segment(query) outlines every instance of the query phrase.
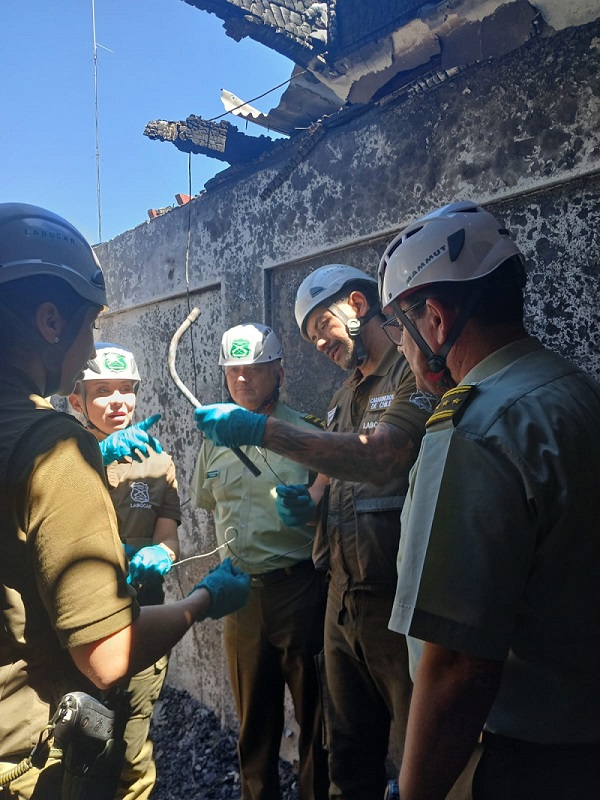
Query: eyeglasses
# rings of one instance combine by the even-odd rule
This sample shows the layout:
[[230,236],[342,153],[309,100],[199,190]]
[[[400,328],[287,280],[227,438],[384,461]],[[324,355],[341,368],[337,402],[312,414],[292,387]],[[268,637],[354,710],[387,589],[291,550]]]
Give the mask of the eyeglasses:
[[[402,340],[404,329],[403,323],[398,320],[395,315],[381,324],[381,327],[384,331],[392,343],[397,346],[402,344]],[[416,308],[426,303],[426,299],[423,299],[404,309],[399,309],[405,314],[407,314]]]

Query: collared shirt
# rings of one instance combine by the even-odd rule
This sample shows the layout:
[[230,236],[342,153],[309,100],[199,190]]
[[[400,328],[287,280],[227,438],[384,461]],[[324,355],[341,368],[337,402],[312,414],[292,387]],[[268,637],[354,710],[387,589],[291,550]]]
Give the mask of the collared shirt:
[[[291,565],[300,561],[310,560],[315,530],[314,526],[288,527],[279,518],[275,503],[276,497],[275,486],[280,483],[295,484],[309,484],[309,470],[266,449],[244,446],[240,449],[261,469],[261,475],[255,478],[230,449],[217,446],[205,439],[200,452],[190,489],[196,506],[213,511],[217,540],[220,545],[231,539],[230,545],[220,550],[221,559],[230,556],[239,567],[250,574],[260,574]],[[272,416],[301,427],[313,427],[301,414],[278,401]]]
[[597,684],[600,662],[600,386],[578,368],[546,349],[530,336],[502,348],[478,364],[456,388],[445,395],[423,441],[418,460],[411,473],[409,491],[402,518],[403,534],[398,556],[398,584],[390,626],[393,630],[470,654],[505,662],[501,686],[485,726],[492,732],[540,743],[600,741],[600,695]]
[[[400,533],[400,515],[407,487],[407,477],[399,476],[380,486],[367,482],[354,482],[331,479],[330,486],[326,536],[330,551],[330,574],[339,591],[356,588],[392,590],[396,583],[395,561]],[[438,399],[417,390],[414,377],[404,357],[399,355],[396,347],[390,343],[373,372],[365,377],[357,368],[332,397],[326,421],[328,431],[372,435],[380,421],[401,428],[417,448],[423,435],[425,422]]]

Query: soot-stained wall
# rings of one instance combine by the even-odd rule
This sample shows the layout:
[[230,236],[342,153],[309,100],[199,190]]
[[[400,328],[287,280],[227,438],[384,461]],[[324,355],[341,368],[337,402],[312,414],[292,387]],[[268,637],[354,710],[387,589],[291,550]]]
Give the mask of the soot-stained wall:
[[[166,361],[169,338],[187,314],[188,303],[200,305],[201,317],[181,341],[177,364],[181,377],[204,403],[224,397],[217,361],[220,334],[226,327],[251,319],[270,322],[283,339],[287,397],[295,407],[323,415],[329,396],[343,375],[299,337],[292,305],[297,285],[309,271],[325,263],[350,263],[374,273],[385,246],[403,224],[439,205],[457,199],[474,198],[502,218],[514,234],[528,261],[527,320],[531,331],[600,379],[599,327],[600,127],[600,24],[595,23],[534,40],[503,59],[473,66],[425,93],[390,96],[336,127],[332,126],[283,183],[264,200],[259,196],[294,156],[294,146],[239,179],[222,183],[188,204],[99,246],[97,251],[107,273],[111,310],[102,323],[101,337],[129,345],[139,357],[143,379],[139,416],[160,410],[164,415],[157,429],[163,444],[176,458],[184,507],[182,558],[214,548],[214,533],[207,515],[190,507],[188,487],[199,443],[190,406],[169,379]],[[217,622],[199,624],[174,651],[170,679],[221,712],[224,722],[234,722]],[[214,556],[175,568],[167,580],[171,597],[181,596],[217,561]]]

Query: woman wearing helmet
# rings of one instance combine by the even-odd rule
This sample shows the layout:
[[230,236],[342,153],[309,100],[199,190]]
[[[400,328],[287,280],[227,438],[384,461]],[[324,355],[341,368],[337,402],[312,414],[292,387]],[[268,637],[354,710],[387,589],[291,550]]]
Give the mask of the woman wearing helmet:
[[[228,613],[246,601],[248,580],[227,565],[207,577],[188,598],[167,606],[141,608],[126,581],[127,563],[118,535],[115,513],[104,483],[103,466],[97,442],[72,416],[56,412],[45,398],[52,393],[70,394],[94,350],[93,327],[106,299],[102,272],[90,246],[70,223],[49,211],[29,204],[0,204],[0,484],[0,584],[3,598],[0,611],[0,794],[5,798],[60,800],[64,769],[45,732],[64,694],[79,691],[97,696],[119,681],[148,667],[167,652],[197,619]],[[85,797],[113,799],[118,774],[103,760],[102,769],[89,771],[94,785]],[[76,492],[72,484],[75,473],[79,478]]]
[[[174,465],[171,457],[153,441],[145,453],[138,451],[135,458],[128,456],[116,457],[107,464],[109,450],[104,451],[104,460],[109,491],[117,516],[120,537],[130,562],[128,580],[136,587],[139,606],[162,604],[164,600],[163,581],[179,553],[178,526],[182,520]],[[134,356],[129,350],[114,344],[96,343],[96,357],[90,361],[69,400],[74,410],[82,415],[86,426],[101,444],[116,433],[131,429],[140,379]],[[131,715],[126,726],[124,736],[127,747],[116,800],[147,800],[156,781],[156,769],[149,732],[152,712],[166,678],[168,658],[164,655],[160,660],[129,680]]]

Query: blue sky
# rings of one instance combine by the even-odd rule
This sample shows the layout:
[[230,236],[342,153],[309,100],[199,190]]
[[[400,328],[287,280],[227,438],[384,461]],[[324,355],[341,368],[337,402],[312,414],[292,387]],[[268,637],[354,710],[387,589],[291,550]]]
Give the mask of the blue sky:
[[[147,210],[175,204],[175,193],[188,193],[188,156],[170,144],[150,140],[142,134],[148,120],[181,120],[194,113],[207,119],[221,114],[220,89],[225,88],[248,101],[291,77],[292,62],[247,38],[238,43],[226,36],[220,19],[178,0],[95,0],[96,38],[98,45],[98,90],[102,236],[105,241],[148,220]],[[43,205],[71,220],[94,244],[98,239],[95,143],[92,0],[2,0],[0,14],[0,202],[19,201]],[[192,157],[192,191],[197,194],[208,179],[228,165],[197,154]],[[265,113],[277,103],[283,88],[253,104]],[[258,136],[266,131],[249,124],[248,132]],[[246,125],[230,115],[225,119],[242,128]]]

